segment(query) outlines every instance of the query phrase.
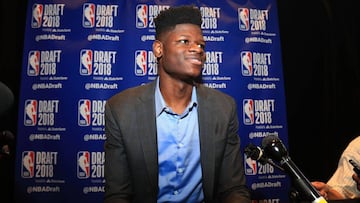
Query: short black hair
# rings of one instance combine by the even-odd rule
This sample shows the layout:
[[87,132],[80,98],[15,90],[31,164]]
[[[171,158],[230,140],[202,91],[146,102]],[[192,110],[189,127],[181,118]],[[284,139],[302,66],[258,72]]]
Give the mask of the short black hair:
[[187,23],[196,25],[200,27],[201,29],[202,19],[202,18],[200,10],[196,7],[192,5],[184,5],[176,7],[171,7],[167,9],[161,11],[158,15],[154,20],[155,24],[156,35],[156,39],[159,39],[160,35],[163,33],[168,31],[172,29],[178,24],[187,24]]

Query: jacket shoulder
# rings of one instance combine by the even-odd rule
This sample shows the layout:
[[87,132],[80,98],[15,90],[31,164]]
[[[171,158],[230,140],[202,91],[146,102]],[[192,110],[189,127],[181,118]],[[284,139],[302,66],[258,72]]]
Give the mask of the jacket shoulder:
[[198,90],[198,94],[200,98],[208,100],[220,102],[224,102],[235,103],[235,99],[231,96],[217,89],[207,87],[203,85],[199,85]]

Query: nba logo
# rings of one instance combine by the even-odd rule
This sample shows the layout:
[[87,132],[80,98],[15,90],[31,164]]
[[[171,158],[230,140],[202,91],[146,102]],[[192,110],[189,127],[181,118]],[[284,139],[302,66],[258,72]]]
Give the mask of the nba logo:
[[249,19],[249,10],[246,8],[239,8],[238,11],[239,27],[240,30],[243,31],[248,31],[250,26]]
[[27,126],[35,126],[37,122],[37,100],[27,100],[25,101],[24,118],[24,125]]
[[28,61],[27,72],[28,76],[35,76],[39,75],[39,71],[40,67],[39,62],[40,64],[40,51],[29,51],[28,57]]
[[24,178],[32,178],[34,175],[34,165],[35,155],[34,151],[24,151],[22,154],[22,159],[21,176]]
[[79,179],[83,179],[91,177],[90,176],[90,153],[87,151],[81,151],[77,153],[77,176]]
[[80,75],[91,75],[92,73],[92,68],[93,54],[92,50],[83,49],[80,53]]
[[256,175],[257,173],[257,163],[254,159],[253,161],[249,156],[248,158],[245,154],[244,158],[245,162],[244,166],[245,164],[245,174],[248,175]]
[[32,12],[31,25],[32,28],[39,28],[41,26],[42,22],[43,9],[43,5],[41,4],[34,4],[32,8]]
[[83,27],[87,28],[91,28],[94,27],[95,23],[95,4],[91,3],[85,3],[83,6],[83,12],[82,23]]
[[141,4],[136,6],[136,27],[139,28],[146,28],[148,25],[148,6],[144,4]]
[[137,50],[135,53],[135,75],[138,76],[144,76],[147,72],[147,52],[144,50]]
[[254,101],[251,99],[244,99],[243,102],[243,121],[245,125],[250,125],[254,124]]
[[91,101],[87,99],[80,99],[78,103],[78,125],[81,126],[89,126],[91,122],[91,117],[90,113],[91,109]]
[[245,51],[241,52],[241,67],[242,75],[245,76],[251,76],[253,73],[252,57],[252,53],[248,51]]

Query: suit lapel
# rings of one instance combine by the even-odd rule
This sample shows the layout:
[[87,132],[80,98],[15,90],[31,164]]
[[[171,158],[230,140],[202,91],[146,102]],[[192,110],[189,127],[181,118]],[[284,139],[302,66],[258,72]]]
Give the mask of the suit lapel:
[[147,88],[144,93],[139,99],[139,107],[136,111],[139,129],[138,138],[140,141],[142,147],[146,168],[148,172],[150,182],[152,187],[157,191],[158,185],[158,164],[157,141],[156,127],[155,110],[155,99],[154,101],[155,85],[156,83],[152,82]]
[[210,115],[215,115],[211,113],[212,109],[211,101],[207,99],[207,94],[204,88],[200,85],[197,89],[197,97],[199,104],[199,129],[201,156],[201,160],[203,176],[203,186],[205,197],[212,197],[214,188],[215,163],[215,159],[213,137],[214,136],[212,128],[214,127],[213,121]]

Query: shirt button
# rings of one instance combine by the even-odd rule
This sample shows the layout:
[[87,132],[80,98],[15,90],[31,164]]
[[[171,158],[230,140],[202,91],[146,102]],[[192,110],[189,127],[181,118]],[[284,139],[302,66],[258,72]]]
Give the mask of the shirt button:
[[184,168],[178,168],[177,171],[179,173],[183,173],[184,172]]
[[178,195],[180,193],[178,192],[180,191],[176,190],[174,192],[173,190],[173,195]]

